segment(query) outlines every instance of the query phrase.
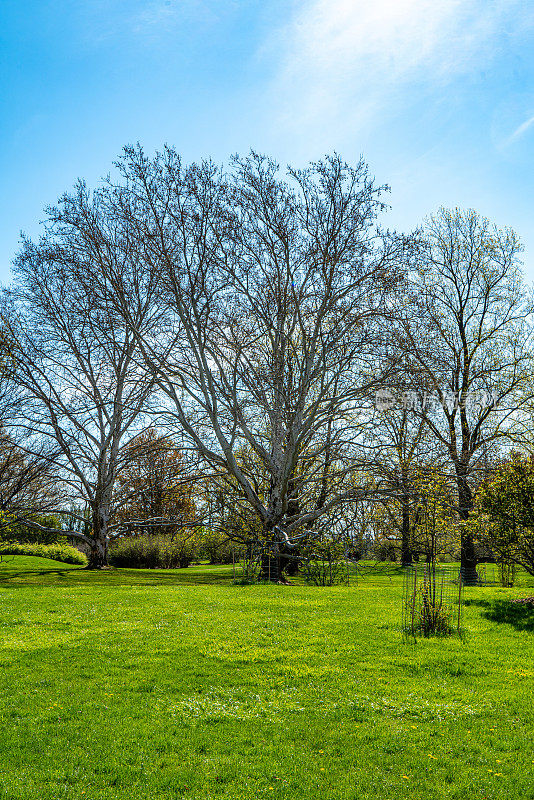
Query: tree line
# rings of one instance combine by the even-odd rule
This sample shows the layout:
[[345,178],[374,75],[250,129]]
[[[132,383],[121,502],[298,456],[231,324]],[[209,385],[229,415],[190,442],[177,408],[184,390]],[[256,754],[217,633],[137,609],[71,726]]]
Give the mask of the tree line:
[[[299,549],[325,539],[394,542],[407,565],[433,530],[456,531],[464,581],[476,581],[477,492],[514,448],[529,453],[532,385],[532,296],[521,275],[521,243],[513,230],[501,229],[471,210],[441,209],[409,235],[382,227],[387,187],[377,185],[363,159],[352,167],[335,154],[301,169],[281,170],[276,161],[254,152],[221,168],[209,160],[188,166],[170,146],[150,157],[138,146],[126,147],[112,174],[93,191],[82,181],[46,211],[43,234],[37,241],[24,237],[14,263],[14,281],[2,294],[1,364],[2,436],[0,458],[13,466],[0,469],[0,508],[7,524],[14,519],[39,529],[38,513],[55,511],[69,521],[64,530],[88,547],[91,568],[106,566],[112,537],[201,526],[238,542],[272,542],[280,569],[290,569]],[[160,497],[148,478],[160,457]],[[431,504],[440,509],[440,527],[427,526]]]

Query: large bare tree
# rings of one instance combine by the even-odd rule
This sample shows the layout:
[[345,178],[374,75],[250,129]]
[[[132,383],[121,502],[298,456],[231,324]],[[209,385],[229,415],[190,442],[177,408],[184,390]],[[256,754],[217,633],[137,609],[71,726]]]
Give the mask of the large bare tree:
[[[150,159],[138,148],[129,148],[119,165],[124,180],[107,187],[114,215],[137,234],[138,279],[125,286],[121,275],[116,273],[114,297],[127,325],[135,334],[148,368],[166,399],[162,409],[179,430],[183,442],[196,451],[212,471],[226,474],[259,521],[265,538],[286,542],[299,532],[308,531],[337,506],[365,495],[368,488],[354,484],[362,427],[367,416],[358,414],[368,401],[370,389],[384,379],[386,344],[385,328],[391,291],[400,279],[407,241],[377,228],[376,217],[383,210],[382,187],[375,186],[363,161],[351,168],[336,155],[281,177],[277,163],[254,153],[244,159],[236,158],[227,173],[208,163],[184,168],[176,152],[170,148]],[[131,311],[149,306],[153,329],[142,330]]]

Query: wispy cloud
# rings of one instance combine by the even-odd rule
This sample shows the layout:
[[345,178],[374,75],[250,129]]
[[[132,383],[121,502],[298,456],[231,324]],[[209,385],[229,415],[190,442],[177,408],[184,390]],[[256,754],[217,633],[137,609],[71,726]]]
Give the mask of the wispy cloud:
[[280,65],[273,82],[272,93],[279,117],[287,124],[318,126],[336,124],[356,130],[371,122],[378,113],[403,103],[411,86],[430,87],[443,86],[455,78],[483,69],[498,51],[501,37],[516,33],[533,13],[519,0],[416,0],[302,0],[292,20],[278,34],[277,45]]
[[511,144],[523,136],[534,124],[534,116],[527,119],[514,130],[507,140],[505,144]]

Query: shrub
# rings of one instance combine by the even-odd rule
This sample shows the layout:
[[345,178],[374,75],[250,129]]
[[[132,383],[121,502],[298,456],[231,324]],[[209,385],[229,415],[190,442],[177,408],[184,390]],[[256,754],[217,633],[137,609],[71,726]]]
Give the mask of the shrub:
[[392,541],[386,540],[382,540],[375,543],[373,550],[373,555],[376,560],[383,562],[383,561],[396,562],[397,556],[395,545]]
[[301,563],[301,570],[307,583],[323,586],[344,583],[347,579],[347,565],[344,559],[343,543],[326,540],[314,542],[311,546],[303,549],[303,559]]
[[65,563],[83,565],[87,565],[87,557],[81,552],[72,546],[64,544],[50,544],[50,545],[35,543],[0,542],[0,555],[18,555],[35,556],[54,560]]
[[125,537],[115,542],[112,546],[110,554],[110,562],[117,567],[134,568],[157,568],[162,569],[185,568],[197,557],[198,549],[198,541],[196,535],[185,537],[176,537],[172,539],[170,537],[141,535],[134,537]]
[[243,544],[233,542],[225,535],[205,529],[201,530],[200,549],[200,555],[202,559],[206,559],[212,564],[232,564],[233,560],[238,561],[243,557],[244,549]]
[[404,573],[403,600],[403,631],[414,636],[420,634],[426,637],[433,636],[449,636],[460,629],[461,592],[456,567],[448,568],[432,562],[419,567],[407,568]]
[[452,625],[452,615],[450,610],[444,605],[442,601],[436,598],[429,587],[425,585],[419,592],[416,624],[416,629],[420,631],[424,636],[437,635],[447,636],[452,634],[453,630]]

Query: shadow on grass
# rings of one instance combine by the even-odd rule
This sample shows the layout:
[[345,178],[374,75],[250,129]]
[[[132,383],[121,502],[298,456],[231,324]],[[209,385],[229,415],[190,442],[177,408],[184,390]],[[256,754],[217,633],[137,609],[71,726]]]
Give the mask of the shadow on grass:
[[129,586],[136,587],[165,585],[186,586],[214,584],[231,586],[232,578],[231,568],[190,568],[178,570],[114,569],[99,571],[88,570],[83,567],[69,566],[40,568],[36,567],[23,568],[4,564],[0,570],[0,588],[11,588],[33,586],[59,586],[63,587],[74,586]]
[[477,606],[483,609],[482,614],[484,617],[494,622],[510,624],[517,630],[534,632],[534,606],[527,604],[515,603],[509,600],[502,600],[470,599],[465,601],[464,606]]

